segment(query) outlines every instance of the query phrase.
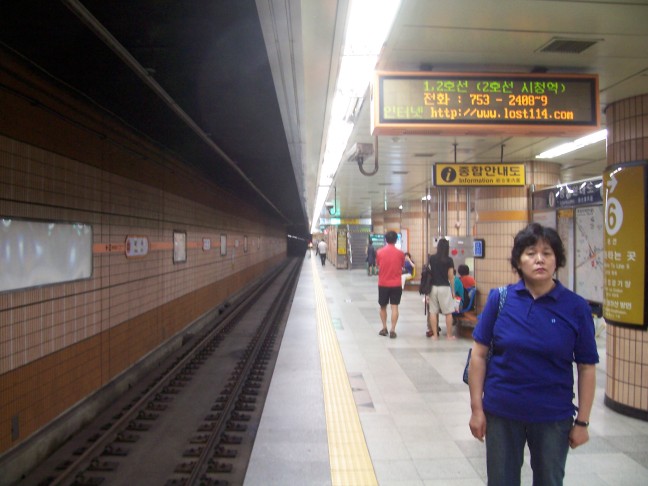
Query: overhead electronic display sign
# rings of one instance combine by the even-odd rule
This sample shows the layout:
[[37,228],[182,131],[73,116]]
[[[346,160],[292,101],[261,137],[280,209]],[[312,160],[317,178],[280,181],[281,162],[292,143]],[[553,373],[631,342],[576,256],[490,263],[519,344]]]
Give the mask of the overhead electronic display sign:
[[530,134],[559,136],[591,132],[600,127],[600,116],[597,75],[501,74],[410,72],[377,72],[372,89],[372,135],[393,135],[449,133],[458,134],[484,133],[521,135]]

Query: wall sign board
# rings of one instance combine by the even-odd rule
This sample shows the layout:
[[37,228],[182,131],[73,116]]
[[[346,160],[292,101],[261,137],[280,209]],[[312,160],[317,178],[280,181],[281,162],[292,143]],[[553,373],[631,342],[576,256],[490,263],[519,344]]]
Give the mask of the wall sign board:
[[92,226],[87,224],[50,221],[21,220],[3,216],[0,220],[0,292],[9,291],[44,285],[68,282],[90,278],[92,274],[92,253],[93,235]]
[[485,258],[485,240],[480,238],[475,238],[473,241],[473,252],[474,258],[479,259],[481,259]]
[[187,261],[187,235],[185,231],[177,231],[173,230],[173,263],[183,263]]
[[147,236],[139,236],[127,235],[124,247],[126,257],[129,258],[143,257],[147,255],[149,250],[149,242]]
[[370,234],[369,237],[371,240],[375,250],[377,251],[379,249],[385,246],[384,234]]
[[647,278],[646,257],[648,242],[646,235],[648,213],[646,212],[648,177],[648,161],[640,161],[611,165],[606,168],[603,177],[605,192],[604,227],[604,292],[603,315],[609,324],[643,328],[648,328],[647,288],[646,283]]
[[[555,210],[556,219],[556,223],[555,227],[563,243],[565,250],[566,264],[557,270],[557,275],[558,279],[564,286],[573,291],[575,290],[575,284],[574,280],[575,272],[575,260],[574,255],[576,242],[574,224],[574,209],[571,208]],[[534,221],[537,212],[534,212]],[[599,302],[602,302],[602,293]]]
[[572,208],[577,206],[602,204],[603,200],[603,184],[601,176],[580,181],[561,184],[550,188],[534,191],[532,195],[532,202],[533,210],[556,209]]
[[603,244],[604,240],[603,209],[602,205],[583,207],[576,207],[574,212],[575,246],[575,291],[590,302],[602,303],[604,292],[603,286],[604,278],[604,253]]
[[339,230],[337,236],[337,255],[346,255],[347,253],[347,232],[345,231]]
[[450,133],[459,134],[485,133],[496,134],[530,134],[559,136],[593,132],[600,127],[600,116],[597,75],[558,74],[454,73],[413,72],[377,72],[372,89],[372,135],[392,135]]
[[227,235],[225,234],[221,234],[220,237],[220,255],[224,257],[227,253]]
[[525,185],[525,164],[497,163],[476,163],[472,164],[436,163],[433,169],[433,182],[434,186],[474,187],[495,186],[505,186],[512,187]]

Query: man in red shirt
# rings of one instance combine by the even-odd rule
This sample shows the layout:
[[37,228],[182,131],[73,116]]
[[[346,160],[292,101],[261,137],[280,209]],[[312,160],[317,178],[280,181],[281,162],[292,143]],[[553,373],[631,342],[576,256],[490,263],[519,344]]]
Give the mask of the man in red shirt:
[[[376,262],[379,269],[378,280],[378,301],[380,308],[380,316],[382,323],[382,329],[378,335],[385,336],[389,335],[392,339],[397,337],[395,330],[399,314],[398,306],[400,303],[402,294],[401,277],[405,259],[405,254],[394,246],[397,241],[397,234],[393,231],[388,231],[385,236],[386,246],[377,251]],[[388,334],[387,327],[387,306],[388,302],[391,306],[391,330]]]

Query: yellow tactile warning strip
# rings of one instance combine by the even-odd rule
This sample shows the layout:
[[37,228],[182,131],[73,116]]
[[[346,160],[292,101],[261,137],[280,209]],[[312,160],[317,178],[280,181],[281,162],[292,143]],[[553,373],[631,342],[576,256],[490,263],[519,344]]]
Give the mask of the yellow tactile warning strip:
[[325,410],[329,450],[332,486],[364,485],[374,485],[378,484],[361,425],[344,362],[330,316],[314,258],[311,261],[313,274],[317,313],[317,324]]

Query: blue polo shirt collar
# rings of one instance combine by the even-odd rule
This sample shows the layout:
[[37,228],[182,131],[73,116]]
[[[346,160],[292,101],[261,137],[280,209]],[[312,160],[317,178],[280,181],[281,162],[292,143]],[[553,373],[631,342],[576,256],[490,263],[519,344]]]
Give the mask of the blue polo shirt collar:
[[[560,295],[564,292],[565,288],[557,279],[553,279],[555,283],[555,287],[547,294],[542,297],[545,298],[550,298],[555,301],[559,301]],[[512,290],[518,293],[518,294],[525,293],[529,296],[532,296],[526,287],[525,288],[524,280],[520,279],[518,282],[512,285]]]

